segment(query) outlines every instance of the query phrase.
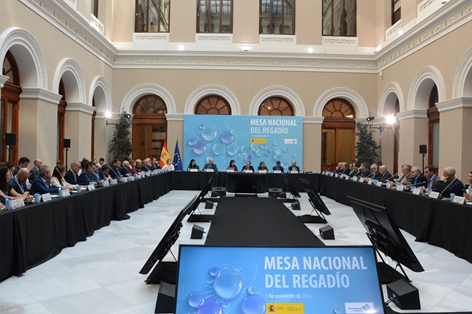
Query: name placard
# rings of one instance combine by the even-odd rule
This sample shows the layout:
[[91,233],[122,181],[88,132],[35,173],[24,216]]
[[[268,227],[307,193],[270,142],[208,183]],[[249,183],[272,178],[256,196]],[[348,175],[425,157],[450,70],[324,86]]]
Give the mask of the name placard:
[[437,199],[438,198],[440,193],[438,192],[431,191],[429,194],[429,197],[435,199]]
[[214,170],[212,169],[205,169],[205,172],[214,172]]
[[253,173],[253,170],[246,170],[243,172],[248,173]]
[[455,196],[453,202],[456,203],[460,204],[464,204],[466,200],[465,197],[459,196]]
[[70,196],[70,190],[63,190],[63,197]]
[[296,174],[299,172],[295,170],[293,170],[289,173]]
[[231,172],[232,173],[236,171],[233,169],[227,169],[226,172]]
[[366,180],[362,177],[362,178],[359,179],[359,182],[362,183]]
[[[94,184],[91,184],[87,186],[88,190],[91,191],[95,190],[95,188]],[[125,180],[124,182],[126,182]]]
[[259,170],[258,173],[267,173],[267,170]]
[[382,182],[380,181],[379,180],[376,184],[376,186],[381,187],[382,186]]
[[390,189],[391,187],[391,183],[389,182],[386,183],[386,188]]
[[21,207],[25,206],[24,201],[23,199],[14,199],[16,200],[11,200],[11,205],[12,209],[20,208]]
[[41,197],[43,202],[46,202],[52,200],[51,194],[49,193],[45,193],[47,194],[42,194]]
[[281,173],[281,170],[274,170],[273,173]]
[[192,172],[198,172],[198,169],[193,169],[193,168],[188,171]]
[[[123,182],[128,182],[128,177],[124,177],[122,178]],[[89,188],[89,190],[90,190],[90,189]]]
[[366,183],[368,183],[368,185],[372,185],[373,181],[374,180],[370,180]]
[[421,190],[423,189],[419,188],[416,188],[411,192],[415,195],[420,195],[421,194]]
[[399,184],[400,185],[396,185],[396,190],[399,191],[403,191],[404,190],[404,186]]

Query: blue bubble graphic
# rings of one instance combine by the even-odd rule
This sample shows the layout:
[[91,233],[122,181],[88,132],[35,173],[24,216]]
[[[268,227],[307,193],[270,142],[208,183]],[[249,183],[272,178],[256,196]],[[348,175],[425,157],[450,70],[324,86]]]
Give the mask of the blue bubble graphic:
[[253,158],[253,156],[251,155],[246,155],[244,159],[246,162],[248,161],[252,162]]
[[187,314],[196,314],[196,310],[194,309],[188,309]]
[[250,146],[246,145],[242,145],[240,150],[243,155],[247,155],[251,154],[252,150],[251,150]]
[[197,309],[201,307],[203,305],[204,301],[204,294],[198,291],[194,291],[196,292],[191,293],[188,298],[188,302],[191,307]]
[[237,154],[238,150],[238,149],[237,145],[233,144],[229,146],[228,145],[226,152],[227,150],[228,155],[231,156],[235,156]]
[[269,150],[265,150],[264,153],[265,156],[269,157],[271,155],[271,151]]
[[216,300],[210,299],[206,300],[205,301],[201,307],[197,310],[197,314],[221,314],[223,313],[223,309],[220,303],[219,304]]
[[277,141],[273,141],[272,145],[275,146],[278,144]]
[[207,127],[203,124],[201,124],[197,127],[201,130],[203,130]]
[[253,293],[254,295],[257,291],[257,288],[255,286],[251,286],[249,287],[248,288],[248,293],[252,295]]
[[256,151],[258,148],[258,144],[251,144],[250,146],[251,150]]
[[219,275],[220,273],[220,268],[217,266],[215,266],[211,268],[210,271],[210,275],[213,277],[215,277]]
[[217,134],[217,132],[215,128],[213,127],[206,127],[206,128],[202,130],[201,134],[203,139],[208,142],[212,141],[216,138]]
[[224,144],[223,146],[221,143],[215,143],[217,144],[213,145],[212,150],[215,155],[219,155],[224,154],[225,150]]
[[340,307],[336,307],[335,309],[334,307],[334,313],[337,314],[341,314],[342,312],[341,308]]
[[266,144],[262,144],[261,143],[260,148],[264,150],[267,149],[267,145]]
[[223,131],[220,136],[220,140],[225,144],[229,144],[233,142],[234,138],[233,133],[232,135],[231,131]]
[[206,143],[200,140],[196,142],[196,143],[192,148],[195,154],[200,155],[204,154],[207,148],[207,147]]
[[266,305],[265,301],[260,295],[254,294],[248,296],[244,298],[241,304],[241,313],[246,314],[264,314],[266,310]]
[[214,278],[210,275],[206,277],[206,283],[208,284],[212,284],[214,280]]
[[241,153],[239,153],[237,157],[239,159],[243,159],[244,155]]
[[280,159],[281,155],[274,152],[273,159],[276,160],[276,161]]
[[283,152],[286,153],[288,152],[288,148],[287,147],[283,147]]
[[260,157],[261,156],[263,155],[264,151],[260,149],[256,150],[256,156]]
[[231,271],[223,271],[219,276],[215,278],[213,285],[215,292],[219,297],[225,300],[231,300],[238,296],[241,291],[243,282],[241,277],[240,277],[239,273]]
[[187,145],[193,146],[197,143],[197,139],[194,137],[190,137],[187,142],[189,144]]
[[279,154],[280,154],[280,149],[281,148],[277,147],[275,148],[274,149],[274,153]]
[[244,269],[243,268],[241,265],[236,265],[234,266],[233,267],[233,271],[240,272]]

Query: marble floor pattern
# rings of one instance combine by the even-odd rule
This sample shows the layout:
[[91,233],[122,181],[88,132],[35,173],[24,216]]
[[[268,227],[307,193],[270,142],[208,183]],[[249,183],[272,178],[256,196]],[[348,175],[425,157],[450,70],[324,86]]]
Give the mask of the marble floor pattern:
[[[145,276],[138,273],[141,268],[178,213],[198,191],[171,191],[171,192],[130,215],[131,219],[124,221],[112,221],[110,226],[97,230],[93,236],[71,248],[66,248],[57,256],[49,261],[30,270],[20,277],[12,277],[0,283],[0,313],[88,313],[132,313],[136,314],[153,313],[159,285],[145,285]],[[448,312],[472,310],[472,264],[455,256],[446,250],[424,243],[415,242],[412,235],[402,232],[426,271],[419,274],[406,269],[408,275],[420,292],[422,312]],[[327,198],[323,198],[333,215],[326,217],[335,231],[336,240],[322,240],[328,245],[369,245],[363,228],[351,208],[337,203]],[[178,241],[172,248],[173,255],[177,256],[179,244],[203,244],[205,240],[191,240],[190,235],[193,224],[184,221],[182,231]],[[300,200],[302,210],[293,213],[298,215],[308,213],[312,210],[305,195]],[[307,226],[316,234],[323,224],[308,224]],[[205,214],[211,214],[212,210],[204,209],[204,204],[200,204],[200,210]],[[208,231],[210,223],[197,223]],[[165,260],[173,260],[169,253]],[[395,305],[391,305],[396,311],[401,312]],[[384,285],[384,296],[387,290]]]

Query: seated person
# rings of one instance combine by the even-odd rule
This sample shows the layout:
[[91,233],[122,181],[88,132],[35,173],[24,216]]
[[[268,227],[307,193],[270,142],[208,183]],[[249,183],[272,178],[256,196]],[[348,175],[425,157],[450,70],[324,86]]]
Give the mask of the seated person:
[[30,174],[27,168],[20,168],[17,173],[17,174],[10,177],[9,183],[10,187],[15,190],[18,194],[23,194],[27,193],[28,189],[27,184],[26,186],[27,178],[28,180]]
[[76,160],[72,161],[70,168],[66,173],[64,177],[65,181],[70,184],[73,185],[77,185],[78,183],[79,174],[80,166],[80,162]]
[[232,169],[232,171],[233,169],[236,173],[238,170],[235,160],[230,160],[230,162],[227,169],[230,170]]
[[[8,182],[10,178],[10,172],[7,166],[0,166],[0,201],[4,204],[6,199],[8,198],[13,199],[22,199],[27,200],[28,198],[28,193],[26,192],[23,194],[18,193],[10,186]],[[26,171],[28,170],[25,167]]]
[[142,163],[141,159],[136,159],[135,161],[134,170],[135,174],[137,174],[141,172]]
[[171,159],[167,159],[166,163],[162,169],[162,170],[167,171],[174,171],[175,169]]
[[27,168],[30,161],[27,157],[21,157],[20,159],[19,157],[18,165],[15,170],[14,173],[14,175],[16,175],[19,169],[22,168]]
[[335,170],[334,169],[334,173],[337,173],[338,175],[343,173],[344,169],[343,171],[343,163],[341,162],[339,162]]
[[300,172],[300,168],[296,165],[296,160],[292,160],[292,165],[288,167],[288,171],[290,172],[295,171],[299,173]]
[[260,170],[265,171],[263,170],[268,171],[268,168],[266,166],[264,161],[261,161],[259,164],[258,168],[257,169],[258,171],[262,171]]
[[419,168],[415,166],[412,168],[411,176],[412,180],[411,182],[414,188],[423,187],[425,187],[427,184],[427,178],[422,174],[421,173]]
[[403,175],[402,176],[398,181],[399,183],[403,184],[407,182],[412,182],[412,176],[411,174],[412,166],[407,164],[405,164],[403,165],[401,170]]
[[425,189],[425,193],[429,193],[430,190],[433,191],[439,181],[439,177],[435,174],[435,170],[434,166],[430,165],[424,167],[424,176],[428,179],[427,184]]
[[469,184],[467,188],[464,190],[463,197],[470,201],[472,200],[472,171],[470,172],[469,173],[467,179]]
[[361,165],[360,163],[356,162],[357,163],[352,163],[350,168],[349,177],[351,177],[351,178],[355,176],[359,175],[359,168]]
[[141,167],[141,170],[145,172],[150,171],[152,171],[152,163],[150,158],[146,158],[146,160],[145,158]]
[[368,177],[370,173],[370,171],[368,167],[367,163],[363,162],[364,163],[361,163],[359,168],[358,169],[358,176],[363,177]]
[[121,182],[121,175],[119,170],[121,166],[121,162],[120,160],[115,158],[113,161],[113,165],[110,166],[110,171],[109,173],[112,179],[116,179],[118,181],[116,182]]
[[153,157],[152,160],[152,170],[156,170],[160,169],[159,160],[158,162],[157,158]]
[[245,167],[244,165],[241,171],[242,172],[247,171],[245,170],[250,170],[250,171],[254,172],[254,168],[252,166],[250,161],[247,161]]
[[456,171],[454,167],[446,167],[443,172],[443,175],[434,190],[435,192],[439,192],[442,197],[446,198],[450,198],[450,194],[453,193],[460,196],[463,195],[464,186],[462,182],[455,177]]
[[74,185],[70,184],[66,181],[64,177],[66,173],[66,171],[65,166],[61,165],[57,165],[54,169],[50,180],[51,186],[58,187],[60,187],[64,189],[76,189],[78,185]]
[[194,169],[195,169],[199,170],[199,166],[196,163],[195,159],[191,159],[191,160],[188,166],[187,170]]
[[386,165],[382,165],[379,167],[379,171],[376,174],[374,178],[374,179],[380,181],[378,182],[383,182],[388,180],[392,178],[392,175],[387,171],[387,167]]
[[92,162],[88,162],[85,164],[84,162],[85,169],[83,169],[81,175],[79,176],[79,180],[78,184],[86,186],[92,184],[96,186],[99,180],[98,179],[94,174],[93,169],[94,166],[95,168],[95,164]]
[[377,174],[378,170],[378,165],[376,164],[372,164],[370,167],[370,171],[369,173],[365,178],[369,180],[373,180]]
[[109,174],[111,167],[109,165],[105,164],[101,167],[99,174],[100,174],[100,179],[109,182],[111,178],[111,176]]
[[127,177],[135,175],[134,174],[134,170],[132,166],[131,166],[129,161],[125,160],[124,160],[120,169],[120,174]]
[[276,165],[274,166],[272,170],[274,171],[277,170],[282,172],[282,173],[284,172],[284,168],[281,166],[281,162],[280,161],[276,161]]
[[41,159],[38,159],[34,160],[34,166],[30,171],[30,175],[29,179],[32,183],[39,175],[39,169],[42,165],[42,161]]
[[342,162],[342,169],[341,174],[349,175],[349,174],[351,170],[349,167],[348,163],[346,162]]
[[203,170],[211,169],[215,172],[219,171],[218,170],[217,165],[216,167],[216,163],[215,165],[214,162],[213,158],[209,158],[209,162],[208,163],[204,165]]
[[46,165],[43,165],[40,169],[39,173],[39,177],[33,182],[31,187],[30,192],[33,195],[37,193],[41,194],[52,193],[57,193],[59,189],[58,187],[51,186],[50,181],[50,179],[52,175],[52,171],[50,167]]

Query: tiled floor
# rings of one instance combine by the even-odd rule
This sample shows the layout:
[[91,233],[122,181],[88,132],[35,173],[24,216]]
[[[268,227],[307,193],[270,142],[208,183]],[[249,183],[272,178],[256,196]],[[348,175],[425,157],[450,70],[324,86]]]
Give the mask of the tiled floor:
[[[113,221],[111,225],[95,232],[93,236],[71,248],[64,249],[57,257],[28,271],[21,277],[12,277],[0,283],[0,313],[138,313],[153,313],[158,289],[158,285],[146,285],[144,281],[146,277],[138,273],[141,268],[179,211],[198,192],[194,191],[173,191],[138,211],[130,214],[131,219],[119,222]],[[420,292],[421,303],[423,312],[457,311],[472,310],[472,264],[467,262],[440,248],[423,243],[414,242],[414,237],[404,232],[407,240],[419,259],[426,271],[421,273],[416,273],[406,269],[408,275]],[[333,214],[326,218],[335,231],[336,240],[325,240],[326,245],[368,245],[369,242],[360,223],[350,207],[344,206],[324,198],[325,202]],[[180,237],[172,251],[176,256],[179,243],[203,244],[205,240],[190,240],[190,234],[193,224],[185,222]],[[302,211],[294,214],[310,213],[311,208],[305,195],[301,196]],[[315,233],[324,225],[312,224],[308,227]],[[204,214],[211,214],[211,210],[203,209],[203,204],[199,207]],[[208,231],[210,223],[197,223]],[[165,260],[172,260],[170,253]],[[396,311],[402,312],[393,305]]]

